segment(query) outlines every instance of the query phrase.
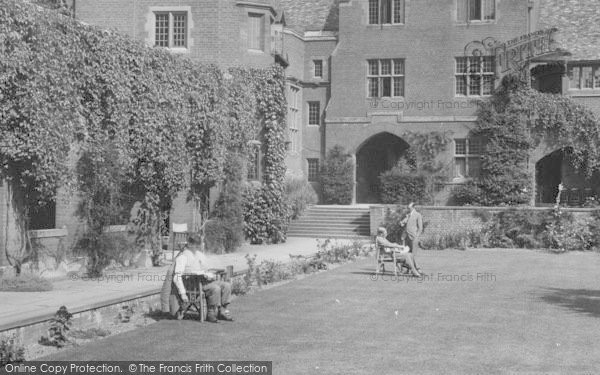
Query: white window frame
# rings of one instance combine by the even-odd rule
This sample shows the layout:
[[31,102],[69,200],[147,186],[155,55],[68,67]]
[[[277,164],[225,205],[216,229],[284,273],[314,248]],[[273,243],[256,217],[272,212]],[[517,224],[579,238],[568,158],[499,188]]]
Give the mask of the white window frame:
[[[308,126],[320,126],[321,124],[321,115],[322,117],[321,109],[321,105],[320,101],[308,101],[307,104],[308,109],[307,113],[308,121],[307,120]],[[318,123],[313,123],[311,122],[312,118],[311,113],[311,105],[313,104],[317,104],[318,106]]]
[[[248,13],[248,41],[247,39],[248,46],[248,50],[254,52],[265,52],[265,15],[260,13]],[[253,37],[256,37],[252,29],[252,24],[251,20],[254,18],[258,19],[260,23],[259,24],[260,28],[258,31],[258,40],[259,44],[258,48],[254,48],[254,41]]]
[[[466,137],[468,138],[458,138],[454,139],[454,172],[455,178],[465,178],[467,179],[476,177],[479,175],[474,175],[470,172],[469,161],[471,159],[477,159],[481,160],[481,154],[483,146],[481,139]],[[457,165],[457,160],[464,160],[465,168],[465,174],[464,176],[459,173],[459,169]],[[465,141],[465,153],[458,153],[457,151],[458,141]],[[478,153],[471,152],[472,144],[477,143],[478,147]]]
[[[367,60],[367,98],[403,98],[405,95],[405,67],[406,69],[405,59],[401,58],[391,58],[387,59],[371,59]],[[384,79],[390,79],[390,95],[384,95],[384,84],[383,86]],[[395,79],[401,79],[402,84],[400,95],[396,95],[395,84],[394,86]],[[376,80],[378,85],[377,89],[378,93],[377,96],[372,95],[371,84],[372,80]],[[389,62],[390,66],[390,70],[389,73],[384,73],[383,68],[384,62]],[[377,63],[377,74],[372,74],[371,67],[371,63]],[[395,65],[401,63],[401,69],[400,73],[397,73]]]
[[[314,59],[313,62],[313,77],[317,79],[323,79],[324,75],[324,67],[325,65],[323,59]],[[320,75],[317,75],[317,68],[320,64]]]
[[[496,83],[495,70],[495,61],[493,56],[463,56],[461,57],[456,57],[454,61],[455,67],[455,85],[454,92],[456,97],[487,97],[491,95]],[[479,84],[479,93],[473,94],[471,91],[471,86],[475,79]],[[466,89],[466,93],[458,93],[459,81],[464,82]],[[484,91],[486,79],[490,81],[489,92]],[[486,70],[486,61],[491,69],[492,70]],[[464,68],[460,69],[460,65],[464,65]],[[459,61],[464,61],[464,64],[460,64]]]
[[288,127],[290,143],[289,152],[293,154],[297,154],[300,150],[299,139],[299,135],[301,96],[301,92],[299,87],[294,85],[289,84],[288,87]]
[[[170,10],[161,10],[159,11],[154,11],[154,46],[156,47],[172,49],[187,49],[189,44],[189,16],[188,12],[184,11]],[[167,45],[157,45],[157,31],[158,16],[163,16],[167,14]],[[181,15],[185,16],[185,23],[183,27],[184,33],[184,41],[183,45],[175,45],[175,17]]]
[[[405,16],[406,0],[369,0],[367,4],[367,25],[401,25],[405,24]],[[389,17],[390,22],[383,22],[385,6],[388,1],[391,9],[391,13]],[[377,10],[376,19],[374,21],[374,15],[372,11],[376,5]]]
[[[569,90],[576,91],[590,91],[594,90],[599,91],[600,89],[600,64],[576,64],[568,66]],[[585,84],[583,74],[582,74],[584,69],[591,69],[591,77],[592,75],[591,87],[585,87]],[[574,88],[573,83],[573,73],[577,70],[578,78],[578,83]]]
[[[456,0],[456,5],[455,9],[456,13],[456,21],[459,23],[491,23],[496,22],[497,18],[497,4],[498,0]],[[478,18],[471,19],[470,6],[471,2],[478,2],[479,4],[480,13]],[[488,19],[485,18],[486,6],[485,8],[486,1],[494,2],[492,3],[493,10],[493,17]],[[464,14],[461,15],[461,8],[465,8],[463,9]]]

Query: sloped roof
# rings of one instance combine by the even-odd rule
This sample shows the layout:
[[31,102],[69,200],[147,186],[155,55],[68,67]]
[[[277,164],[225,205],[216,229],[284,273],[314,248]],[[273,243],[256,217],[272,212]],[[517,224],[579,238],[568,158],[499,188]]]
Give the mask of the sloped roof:
[[300,32],[309,31],[337,31],[339,24],[338,18],[339,10],[338,6],[340,2],[344,2],[346,0],[278,0],[281,7],[283,9],[287,27]]
[[556,39],[560,47],[572,53],[570,60],[600,60],[600,0],[540,0],[538,25],[538,29],[543,29],[553,27],[558,27],[558,32]]

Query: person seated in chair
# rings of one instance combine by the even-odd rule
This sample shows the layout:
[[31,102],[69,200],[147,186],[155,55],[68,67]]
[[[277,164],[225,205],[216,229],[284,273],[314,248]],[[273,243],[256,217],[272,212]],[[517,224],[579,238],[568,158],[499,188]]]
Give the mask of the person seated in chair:
[[207,300],[208,311],[206,321],[216,323],[220,320],[233,321],[231,314],[227,308],[231,300],[231,284],[228,282],[217,280],[217,275],[207,269],[208,262],[206,256],[199,250],[200,244],[193,235],[188,239],[189,247],[186,243],[184,249],[176,256],[173,273],[173,281],[184,303],[189,302],[183,282],[182,276],[188,274],[204,276],[208,282],[201,287],[204,292]]
[[377,233],[376,242],[376,246],[382,248],[384,252],[389,253],[395,251],[396,259],[405,263],[408,267],[410,271],[414,276],[419,277],[423,276],[417,271],[414,262],[413,254],[408,251],[405,247],[399,244],[391,242],[387,240],[387,231],[384,227],[379,227]]

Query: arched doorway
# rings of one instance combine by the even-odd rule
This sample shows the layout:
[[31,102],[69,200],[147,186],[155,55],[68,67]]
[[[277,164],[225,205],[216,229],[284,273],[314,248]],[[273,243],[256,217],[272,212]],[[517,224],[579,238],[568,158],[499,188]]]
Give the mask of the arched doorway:
[[583,204],[587,198],[594,196],[598,193],[594,187],[598,185],[599,176],[595,174],[591,177],[586,176],[584,172],[577,169],[572,160],[572,148],[566,148],[557,150],[545,156],[536,163],[536,204],[544,205],[547,204],[554,204],[559,190],[559,184],[562,184],[564,189],[561,195],[561,204],[572,206],[578,206]]
[[359,147],[356,156],[356,197],[357,203],[378,203],[380,195],[379,190],[379,175],[395,166],[399,160],[405,153],[409,146],[404,140],[397,136],[387,132],[383,132],[372,136]]

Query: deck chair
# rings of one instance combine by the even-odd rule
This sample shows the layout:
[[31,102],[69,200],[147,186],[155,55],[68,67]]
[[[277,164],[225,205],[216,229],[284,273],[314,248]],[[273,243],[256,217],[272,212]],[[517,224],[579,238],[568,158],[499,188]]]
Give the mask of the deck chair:
[[205,322],[207,311],[207,305],[204,293],[202,289],[202,286],[206,281],[202,275],[183,275],[182,279],[189,302],[184,303],[178,292],[179,309],[176,313],[176,318],[181,321],[187,313],[195,310],[197,313],[201,322]]
[[373,246],[375,247],[376,257],[376,267],[375,274],[381,273],[385,273],[385,262],[392,263],[394,268],[394,275],[398,277],[398,270],[401,274],[405,272],[403,272],[403,268],[409,269],[405,262],[403,258],[397,258],[396,251],[392,251],[386,252],[384,246],[378,246],[375,235],[373,238]]
[[189,235],[187,223],[179,224],[173,223],[171,230],[171,241],[172,259],[175,260],[175,251],[181,251],[187,243],[188,233]]

